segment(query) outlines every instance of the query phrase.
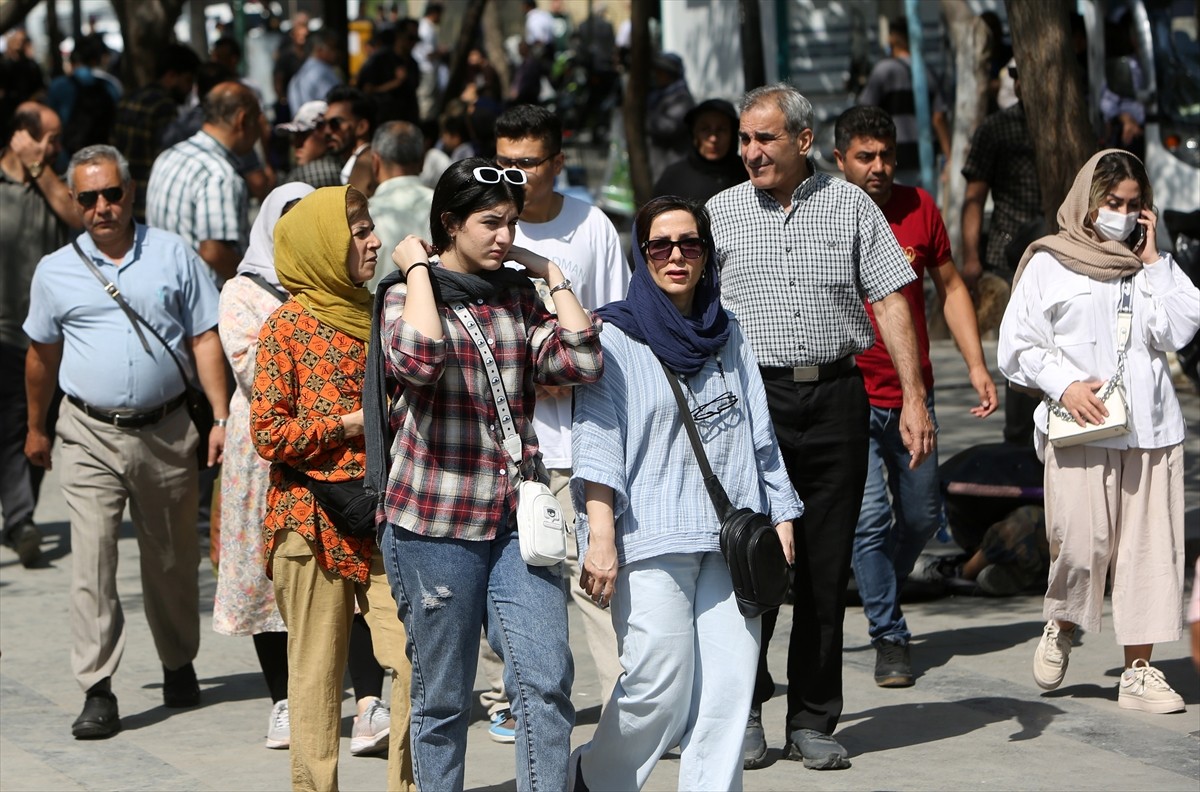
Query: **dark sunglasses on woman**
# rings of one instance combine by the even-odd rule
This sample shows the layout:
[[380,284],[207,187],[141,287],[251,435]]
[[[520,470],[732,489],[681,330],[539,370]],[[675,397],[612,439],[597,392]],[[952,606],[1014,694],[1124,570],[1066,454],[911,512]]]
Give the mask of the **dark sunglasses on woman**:
[[708,243],[699,237],[678,240],[662,239],[649,240],[643,244],[642,251],[653,261],[664,261],[670,258],[673,248],[678,247],[683,257],[687,259],[700,259],[704,254]]

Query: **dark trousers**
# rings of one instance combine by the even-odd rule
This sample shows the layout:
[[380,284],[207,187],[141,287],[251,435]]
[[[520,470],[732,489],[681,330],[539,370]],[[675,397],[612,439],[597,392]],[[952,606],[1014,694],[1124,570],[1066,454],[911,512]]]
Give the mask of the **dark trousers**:
[[[805,514],[795,527],[796,550],[793,621],[787,664],[787,732],[807,728],[830,734],[835,729],[843,708],[842,676],[843,625],[853,542],[864,490],[868,455],[869,408],[860,371],[856,368],[835,379],[814,384],[774,380],[765,381],[768,403],[789,476],[805,506]],[[762,616],[762,637],[754,700],[756,708],[773,695],[774,684],[767,666],[767,652],[778,614],[777,609]]]
[[[24,370],[26,350],[14,345],[0,343],[0,509],[3,513],[3,525],[5,538],[19,526],[32,521],[44,472],[43,468],[31,464],[24,452],[28,425]],[[57,388],[46,419],[46,428],[52,444],[55,436],[55,425],[61,393]]]

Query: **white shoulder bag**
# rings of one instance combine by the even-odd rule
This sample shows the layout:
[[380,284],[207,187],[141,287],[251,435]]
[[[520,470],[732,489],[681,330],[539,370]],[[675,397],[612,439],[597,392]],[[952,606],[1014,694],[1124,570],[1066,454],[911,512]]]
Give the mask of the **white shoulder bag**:
[[498,366],[476,321],[462,302],[450,306],[465,327],[482,356],[503,435],[502,445],[520,475],[518,490],[517,529],[522,558],[530,566],[553,566],[566,558],[566,537],[567,531],[561,506],[549,487],[535,479],[526,479],[521,472],[523,442],[514,424]]
[[1086,424],[1081,426],[1061,403],[1046,396],[1045,400],[1048,410],[1048,439],[1056,447],[1067,447],[1090,443],[1124,435],[1130,433],[1123,383],[1126,361],[1126,353],[1132,326],[1132,277],[1122,279],[1120,302],[1117,317],[1117,345],[1118,363],[1116,372],[1097,394],[1107,409],[1108,415],[1103,424]]

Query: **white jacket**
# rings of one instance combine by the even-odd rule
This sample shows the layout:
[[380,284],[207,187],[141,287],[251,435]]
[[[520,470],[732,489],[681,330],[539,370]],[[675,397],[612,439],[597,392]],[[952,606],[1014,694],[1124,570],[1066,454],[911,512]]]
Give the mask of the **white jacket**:
[[[1072,382],[1093,379],[1108,381],[1117,371],[1116,325],[1121,279],[1100,282],[1067,269],[1050,253],[1042,251],[1030,260],[1011,297],[1000,328],[997,365],[1012,383],[1041,390],[1057,400]],[[1097,447],[1161,449],[1183,442],[1186,426],[1170,376],[1166,354],[1188,343],[1200,327],[1200,292],[1166,253],[1156,262],[1145,267],[1133,277],[1132,327],[1126,357],[1124,386],[1131,431],[1128,435],[1096,442]],[[1044,402],[1035,411],[1036,444],[1040,457],[1045,441],[1048,411]]]

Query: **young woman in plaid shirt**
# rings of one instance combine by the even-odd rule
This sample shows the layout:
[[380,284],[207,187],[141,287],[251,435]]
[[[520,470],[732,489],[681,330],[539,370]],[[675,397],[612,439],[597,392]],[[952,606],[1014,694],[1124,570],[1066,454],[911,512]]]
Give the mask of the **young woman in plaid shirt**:
[[[410,235],[392,253],[406,283],[389,288],[383,299],[380,345],[390,399],[391,463],[387,476],[381,546],[399,612],[409,632],[414,691],[411,729],[417,785],[421,789],[461,790],[479,633],[486,626],[489,642],[505,662],[505,686],[511,693],[516,722],[517,787],[521,789],[564,789],[574,711],[570,700],[573,666],[568,642],[565,585],[559,567],[528,567],[522,560],[515,528],[516,484],[520,477],[547,479],[531,424],[535,385],[569,385],[597,381],[602,370],[598,328],[580,305],[558,266],[544,257],[511,245],[523,202],[525,173],[517,169],[498,170],[487,160],[472,158],[453,164],[438,182],[431,208],[431,244]],[[451,306],[465,304],[493,354],[522,446],[520,465],[512,463],[503,446],[503,435],[483,358]],[[544,308],[528,277],[544,278],[551,290],[557,317]],[[503,266],[507,260],[524,266],[524,274]]]

